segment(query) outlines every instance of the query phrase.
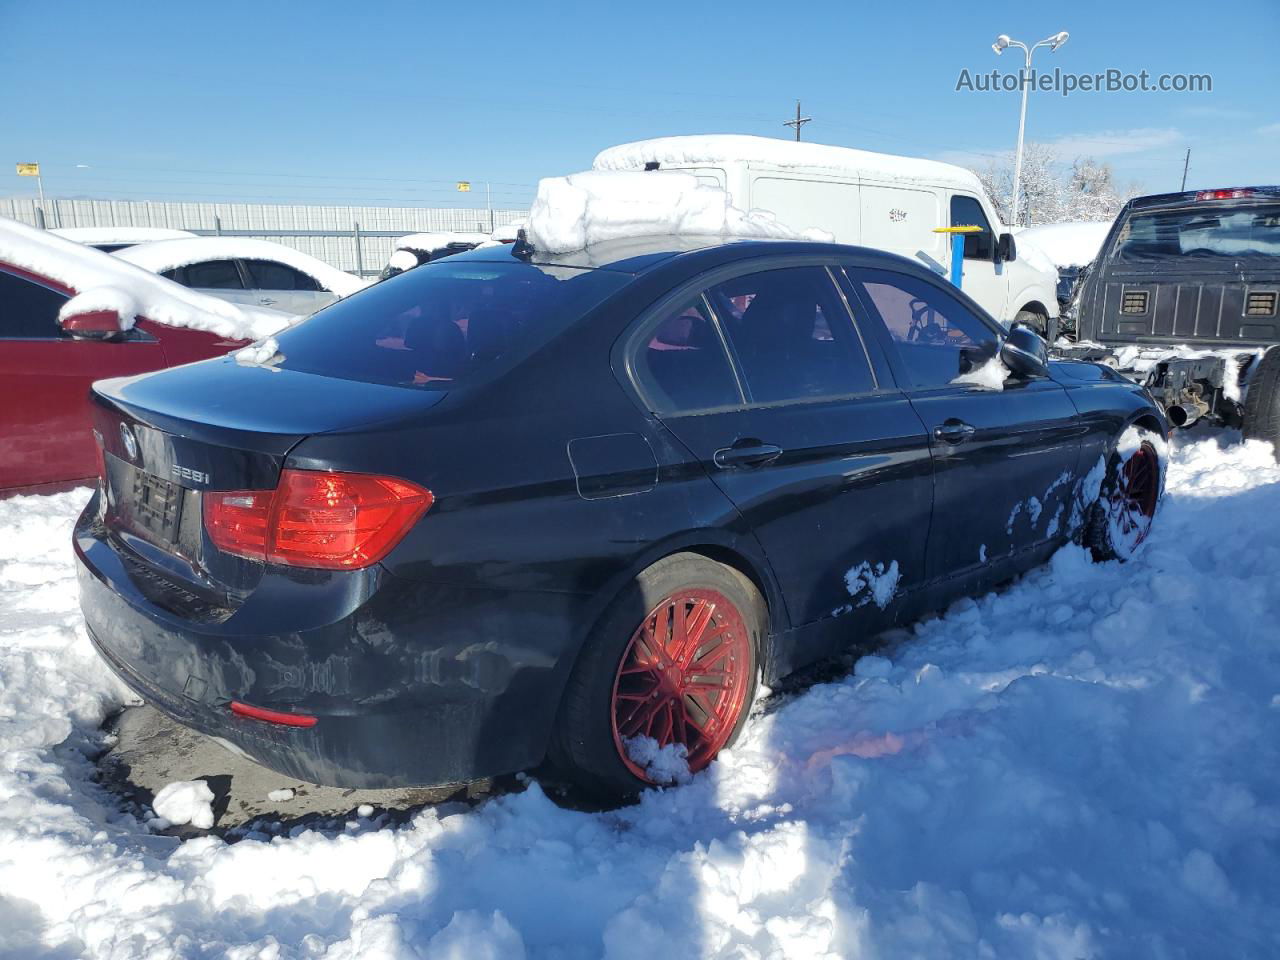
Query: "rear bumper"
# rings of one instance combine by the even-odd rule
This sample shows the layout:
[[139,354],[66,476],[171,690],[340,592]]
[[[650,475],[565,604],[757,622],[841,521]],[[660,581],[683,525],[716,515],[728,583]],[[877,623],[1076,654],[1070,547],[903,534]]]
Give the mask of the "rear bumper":
[[[104,659],[136,694],[182,724],[226,741],[266,767],[293,778],[329,786],[379,788],[459,783],[526,769],[542,760],[572,659],[572,624],[581,600],[576,596],[536,593],[496,596],[493,591],[455,588],[398,579],[381,570],[303,577],[267,573],[249,601],[223,622],[193,624],[151,603],[135,584],[117,549],[95,522],[96,500],[88,506],[74,533],[81,604],[91,639]],[[231,714],[231,700],[318,718],[310,728],[287,727]]]

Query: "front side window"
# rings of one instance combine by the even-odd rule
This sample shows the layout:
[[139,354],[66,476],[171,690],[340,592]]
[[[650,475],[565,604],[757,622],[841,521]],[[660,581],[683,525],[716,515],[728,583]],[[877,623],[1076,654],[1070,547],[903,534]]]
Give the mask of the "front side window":
[[69,299],[67,295],[54,291],[26,278],[12,274],[0,269],[0,338],[13,339],[39,339],[58,338],[61,334],[56,320],[60,309]]
[[232,260],[216,260],[199,263],[189,264],[183,270],[180,282],[189,288],[202,289],[243,289],[243,284],[236,263]]
[[670,310],[664,311],[640,332],[632,362],[633,370],[651,408],[657,413],[673,415],[740,405],[742,398],[724,345],[702,297],[698,296]]
[[770,270],[738,277],[713,286],[706,294],[733,348],[741,368],[749,402],[758,404],[846,396],[874,390],[876,386],[867,357],[826,269],[814,266]]
[[316,292],[322,289],[315,279],[285,264],[267,260],[247,259],[242,261],[248,269],[253,289]]
[[916,277],[881,270],[849,270],[850,278],[860,284],[868,302],[880,316],[915,388],[932,388],[948,386],[974,371],[996,355],[999,349],[999,335],[989,325],[940,287]]
[[631,280],[629,275],[607,271],[528,264],[448,259],[428,264],[362,290],[322,310],[277,337],[283,368],[345,379],[423,389],[445,389],[487,374],[498,365],[513,362],[557,335]]
[[995,238],[988,219],[977,199],[963,195],[954,195],[951,199],[951,226],[977,226],[982,229],[982,233],[964,235],[964,259],[992,260],[994,255],[994,246]]

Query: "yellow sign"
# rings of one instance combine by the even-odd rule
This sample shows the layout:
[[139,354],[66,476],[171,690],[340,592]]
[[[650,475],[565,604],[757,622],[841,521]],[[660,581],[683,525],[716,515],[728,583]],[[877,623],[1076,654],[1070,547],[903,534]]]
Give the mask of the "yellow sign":
[[459,181],[457,184],[457,190],[461,192],[470,192],[471,188],[470,182],[464,181]]
[[22,176],[40,176],[39,163],[17,163],[16,166],[17,175]]
[[939,233],[956,234],[971,234],[984,232],[982,227],[974,225],[965,225],[961,226],[945,227],[934,228],[933,232]]

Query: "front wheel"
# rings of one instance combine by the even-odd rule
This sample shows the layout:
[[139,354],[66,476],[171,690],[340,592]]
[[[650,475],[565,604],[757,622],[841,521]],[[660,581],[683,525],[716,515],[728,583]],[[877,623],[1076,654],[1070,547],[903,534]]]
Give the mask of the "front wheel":
[[1130,428],[1122,438],[1117,450],[1111,455],[1098,500],[1091,507],[1084,540],[1096,562],[1114,560],[1126,561],[1136,556],[1148,538],[1163,491],[1163,464],[1157,448],[1162,442],[1156,434],[1137,428]]
[[639,575],[608,610],[587,641],[569,683],[559,717],[552,757],[565,773],[592,793],[612,799],[629,797],[649,786],[678,783],[708,766],[720,751],[734,742],[745,723],[756,690],[759,650],[767,629],[766,605],[753,583],[735,570],[695,554],[678,554],[663,559]]
[[1043,338],[1047,339],[1049,331],[1049,321],[1047,316],[1035,311],[1023,309],[1018,311],[1013,321],[1013,325],[1022,324],[1033,330]]

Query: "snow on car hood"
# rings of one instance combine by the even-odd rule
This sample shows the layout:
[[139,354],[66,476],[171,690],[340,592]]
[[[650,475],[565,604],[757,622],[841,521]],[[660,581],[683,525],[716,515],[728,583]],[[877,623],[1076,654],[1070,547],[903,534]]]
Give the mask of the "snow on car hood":
[[115,256],[156,273],[203,261],[234,258],[274,260],[285,264],[313,278],[323,287],[341,297],[349,295],[369,285],[370,281],[349,274],[306,254],[283,245],[252,238],[219,236],[157,241],[138,245],[116,252]]
[[720,236],[831,241],[832,235],[821,230],[799,229],[778,222],[771,213],[761,210],[744,211],[732,205],[728,194],[720,188],[701,184],[692,174],[673,172],[592,171],[540,180],[526,230],[530,242],[539,252],[562,253],[581,250],[597,242],[647,235]]
[[60,311],[59,320],[75,314],[105,310],[117,311],[126,330],[140,317],[169,326],[203,330],[226,338],[254,340],[273,334],[287,327],[294,318],[273,310],[237,305],[192,291],[129,262],[93,248],[5,218],[0,218],[0,262],[24,270],[69,289],[73,295]]
[[1031,244],[1057,267],[1075,267],[1084,266],[1093,262],[1112,225],[1112,221],[1098,222],[1067,222],[1028,227],[1015,229],[1018,254]]

